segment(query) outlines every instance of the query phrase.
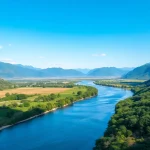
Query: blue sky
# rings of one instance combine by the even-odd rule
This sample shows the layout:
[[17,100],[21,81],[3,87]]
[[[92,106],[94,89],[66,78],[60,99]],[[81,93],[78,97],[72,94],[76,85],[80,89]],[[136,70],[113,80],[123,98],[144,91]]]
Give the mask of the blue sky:
[[91,0],[47,0],[0,0],[0,61],[34,66],[43,68],[52,67],[75,68],[95,68],[107,66],[126,67],[135,67],[150,62],[150,0]]

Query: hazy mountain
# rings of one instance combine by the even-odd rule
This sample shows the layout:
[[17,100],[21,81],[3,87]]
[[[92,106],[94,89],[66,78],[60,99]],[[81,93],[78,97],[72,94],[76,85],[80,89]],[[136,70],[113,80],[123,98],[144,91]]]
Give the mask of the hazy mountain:
[[81,72],[85,74],[86,74],[91,70],[89,69],[84,69],[78,68],[80,69],[76,69],[76,70]]
[[30,67],[23,66],[21,65],[17,65],[1,62],[0,63],[0,77],[5,78],[22,78],[33,77],[37,78],[36,77],[40,78],[49,77],[73,77],[84,76],[84,74],[78,71],[71,69],[54,68],[43,69],[39,69]]
[[63,77],[61,76],[66,77],[72,76],[73,77],[74,76],[75,77],[79,76],[77,77],[81,76],[85,76],[84,75],[83,73],[73,69],[69,69],[55,68],[46,68],[48,69],[43,69],[42,72],[42,76],[47,77]]
[[41,68],[37,68],[29,65],[15,64],[15,65],[25,68],[37,70],[41,70]]
[[0,77],[4,78],[8,78],[21,77],[39,77],[41,73],[39,71],[32,69],[27,68],[20,66],[12,64],[0,62]]
[[133,67],[125,67],[121,68],[118,68],[126,71],[128,71],[128,72],[133,70],[135,68]]
[[150,63],[148,63],[146,64],[141,66],[134,69],[122,77],[122,78],[129,79],[142,79],[146,80],[150,79]]
[[102,67],[104,68],[99,68],[92,70],[88,73],[88,76],[99,77],[120,77],[128,72],[129,71],[120,68],[110,67]]
[[54,68],[50,68],[44,69],[36,68],[32,66],[26,66],[19,64],[12,64],[1,62],[0,63],[0,77],[5,78],[32,78],[57,77],[84,77],[88,76],[93,77],[119,77],[127,73],[132,68],[123,68],[107,67],[99,68],[91,70],[89,69],[70,69]]

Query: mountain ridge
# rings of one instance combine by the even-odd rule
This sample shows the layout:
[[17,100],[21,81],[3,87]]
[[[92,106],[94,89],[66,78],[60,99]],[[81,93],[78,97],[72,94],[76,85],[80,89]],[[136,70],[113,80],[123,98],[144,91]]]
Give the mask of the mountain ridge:
[[32,77],[41,77],[39,78],[46,77],[57,77],[61,76],[59,77],[69,76],[73,77],[84,76],[84,74],[80,72],[73,69],[69,69],[55,68],[39,69],[34,69],[24,66],[20,65],[16,65],[7,63],[0,62],[0,77],[3,78],[20,78],[25,77],[23,78]]
[[122,76],[122,78],[127,79],[140,79],[149,80],[150,78],[150,63],[146,63],[148,64],[145,64],[136,68],[135,68],[131,71],[126,74],[127,75]]
[[121,68],[111,67],[101,67],[103,68],[98,68],[91,70],[88,74],[88,76],[105,77],[103,76],[108,77],[113,77],[113,76],[117,77],[121,77],[122,75],[127,73],[128,71],[129,70],[125,70]]
[[2,62],[0,62],[0,77],[3,78],[39,78],[58,77],[120,77],[125,74],[133,68],[126,68],[128,67],[123,68],[109,67],[105,67],[93,69],[80,69],[82,68],[76,69],[65,69],[58,67],[48,68],[44,69],[38,68],[31,66],[24,65],[20,64],[13,64]]

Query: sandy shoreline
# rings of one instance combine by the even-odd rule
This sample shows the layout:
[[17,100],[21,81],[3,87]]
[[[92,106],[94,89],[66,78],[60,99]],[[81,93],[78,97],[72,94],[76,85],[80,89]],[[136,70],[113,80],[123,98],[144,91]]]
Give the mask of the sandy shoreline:
[[[38,115],[33,116],[24,120],[23,120],[11,125],[8,125],[0,127],[0,131],[4,130],[5,129],[16,125],[22,123],[33,119],[46,114],[57,110],[58,109],[66,107],[72,104],[67,104],[62,107],[53,108],[53,109],[45,112]],[[90,97],[83,99],[85,98],[83,98],[74,102],[73,103],[77,102],[88,99],[96,96],[92,96]]]

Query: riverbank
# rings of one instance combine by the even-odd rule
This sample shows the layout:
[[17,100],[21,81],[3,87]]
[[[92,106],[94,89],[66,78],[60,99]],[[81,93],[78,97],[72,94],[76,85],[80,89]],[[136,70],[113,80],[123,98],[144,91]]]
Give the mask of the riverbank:
[[[54,111],[58,109],[59,108],[53,108],[52,110],[48,111],[45,112],[38,115],[33,116],[29,118],[18,122],[14,124],[0,127],[0,132],[2,130],[16,125],[22,123],[33,119],[46,114]],[[64,106],[65,107],[68,105]]]
[[[24,150],[29,149],[40,149],[38,150],[47,149],[53,149],[57,150],[62,149],[73,149],[84,150],[82,149],[90,150],[94,147],[95,143],[95,139],[98,139],[98,137],[103,135],[105,130],[107,126],[108,121],[114,112],[114,108],[116,103],[124,97],[129,97],[133,94],[131,92],[116,88],[109,88],[101,86],[97,86],[88,81],[84,81],[80,84],[91,86],[93,86],[98,89],[98,96],[92,98],[87,100],[79,99],[82,101],[75,103],[71,106],[65,108],[59,109],[56,111],[40,117],[30,121],[25,122],[22,124],[11,127],[5,130],[1,131],[0,136],[1,140],[0,144],[0,148],[5,150],[10,149],[20,150],[20,149]],[[26,136],[26,142],[23,141]],[[28,143],[28,145],[25,144]]]
[[64,108],[73,104],[80,101],[89,99],[98,95],[93,95],[95,96],[92,96],[85,98],[80,99],[70,104],[67,104],[62,107],[53,108],[52,110],[46,111],[38,115],[33,116],[24,120],[23,120],[11,125],[8,125],[0,127],[0,131],[1,131],[7,128],[17,125],[21,123],[23,123],[27,121],[31,120],[38,117],[48,114],[48,113],[56,111],[58,109]]
[[140,90],[140,86],[143,85],[144,81],[145,80],[133,80],[119,79],[111,79],[105,80],[101,79],[103,80],[98,80],[94,82],[94,84],[99,85],[111,87],[122,88],[120,89],[130,90],[134,93],[136,93],[136,91]]
[[115,108],[115,113],[111,118],[108,124],[108,126],[103,137],[102,137],[96,141],[96,145],[93,150],[101,150],[99,149],[106,150],[132,150],[140,150],[144,149],[145,150],[149,150],[150,148],[150,116],[149,118],[150,112],[150,107],[149,109],[150,103],[149,99],[150,97],[150,90],[149,86],[148,86],[142,85],[144,86],[133,86],[132,91],[134,94],[133,96],[129,98],[122,101],[118,102]]
[[69,105],[76,101],[77,101],[88,98],[92,96],[97,95],[98,91],[96,88],[88,86],[77,86],[75,87],[62,93],[46,95],[39,95],[35,97],[30,100],[16,100],[4,101],[4,105],[0,106],[0,126],[3,130],[3,128],[8,126],[9,125],[13,125],[27,119],[31,118],[35,116],[35,117],[44,113],[48,111],[48,112],[56,108],[61,108],[67,105]]
[[115,85],[117,84],[112,84],[98,83],[94,82],[94,84],[104,86],[110,87],[119,88],[126,90],[129,90],[133,92],[134,93],[137,91],[139,90],[135,88],[137,87],[133,86],[131,86],[119,84]]

